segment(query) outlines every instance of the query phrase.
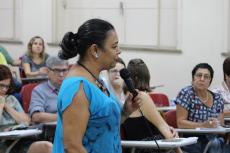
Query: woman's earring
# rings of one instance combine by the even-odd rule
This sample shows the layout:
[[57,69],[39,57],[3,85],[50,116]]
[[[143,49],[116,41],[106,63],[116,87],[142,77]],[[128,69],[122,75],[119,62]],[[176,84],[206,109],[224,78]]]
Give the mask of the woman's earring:
[[99,57],[97,53],[95,56],[97,59]]

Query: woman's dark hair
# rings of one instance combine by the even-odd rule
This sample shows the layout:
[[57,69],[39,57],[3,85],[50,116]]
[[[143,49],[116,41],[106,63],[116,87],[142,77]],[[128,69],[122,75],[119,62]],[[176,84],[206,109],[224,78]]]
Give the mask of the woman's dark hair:
[[146,91],[149,92],[151,91],[150,87],[149,83],[150,85],[150,74],[147,66],[142,59],[140,59],[136,58],[138,59],[133,59],[129,61],[127,68],[130,73],[131,79],[133,80],[134,86],[137,90],[138,89],[142,91]]
[[6,94],[10,94],[13,93],[13,92],[15,88],[15,83],[14,85],[12,74],[10,70],[7,66],[0,64],[0,81],[8,79],[10,79],[10,86],[7,92],[6,93]]
[[59,53],[59,57],[63,59],[68,59],[74,57],[78,54],[83,58],[85,54],[87,49],[93,44],[96,44],[98,47],[103,49],[105,40],[107,37],[107,35],[108,31],[113,30],[114,30],[114,27],[109,22],[99,19],[91,19],[87,21],[80,26],[77,33],[75,34],[71,32],[67,32],[64,36],[62,41],[60,44],[61,49],[62,49]]
[[224,60],[223,65],[223,70],[224,76],[224,80],[226,80],[225,74],[226,75],[230,76],[230,57],[228,57]]
[[208,69],[210,73],[211,76],[210,85],[212,81],[213,80],[214,72],[213,68],[207,63],[201,63],[197,64],[193,69],[192,72],[192,76],[193,80],[196,73],[199,68],[204,69]]

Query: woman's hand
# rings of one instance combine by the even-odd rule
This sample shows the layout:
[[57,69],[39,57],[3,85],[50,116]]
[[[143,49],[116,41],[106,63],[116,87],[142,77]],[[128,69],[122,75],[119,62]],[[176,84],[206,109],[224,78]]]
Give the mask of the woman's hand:
[[48,68],[46,67],[41,67],[39,70],[39,74],[48,74]]
[[132,95],[133,94],[129,94],[128,98],[127,98],[125,103],[124,106],[124,111],[128,114],[130,114],[140,108],[145,101],[150,100],[151,100],[150,96],[146,93],[141,91],[138,91],[138,94],[134,99]]
[[216,128],[217,127],[219,123],[217,122],[219,122],[218,119],[214,118],[209,118],[208,120],[203,123],[203,126],[207,128]]
[[0,97],[0,109],[3,109],[5,106],[5,97],[1,96]]
[[179,138],[177,131],[173,128],[174,127],[169,126],[169,129],[172,133],[173,138]]

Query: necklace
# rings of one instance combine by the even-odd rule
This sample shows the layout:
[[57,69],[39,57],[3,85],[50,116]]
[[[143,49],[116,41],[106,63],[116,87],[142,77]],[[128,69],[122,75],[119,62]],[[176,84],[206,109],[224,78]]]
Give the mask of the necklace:
[[[209,95],[207,91],[206,94],[206,98],[205,99],[206,100],[202,100],[203,103],[207,103],[208,99],[209,99]],[[203,99],[203,98],[204,97],[199,97],[202,98]]]
[[96,84],[102,92],[106,93],[109,97],[110,95],[110,94],[107,88],[105,87],[104,86],[104,82],[103,84],[102,80],[98,79],[88,68],[78,61],[77,64],[78,62],[78,66],[79,65],[83,68],[96,80]]

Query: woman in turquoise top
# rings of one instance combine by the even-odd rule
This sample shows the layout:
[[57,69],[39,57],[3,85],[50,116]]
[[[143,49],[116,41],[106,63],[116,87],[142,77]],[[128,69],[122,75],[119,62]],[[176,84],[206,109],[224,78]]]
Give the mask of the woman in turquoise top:
[[[99,19],[92,19],[87,21],[79,28],[77,33],[70,32],[66,33],[60,45],[63,50],[59,53],[59,57],[66,59],[74,57],[79,53],[79,59],[76,65],[72,66],[66,78],[63,82],[59,92],[58,101],[58,118],[53,149],[53,153],[65,153],[63,152],[74,153],[78,152],[81,153],[121,153],[120,134],[120,119],[121,111],[118,103],[114,95],[106,89],[102,81],[98,79],[99,73],[103,70],[108,70],[115,66],[120,51],[118,47],[118,40],[116,32],[113,26],[106,21]],[[149,96],[143,92],[139,92],[137,96],[133,99],[131,94],[127,99],[122,112],[124,118],[132,112],[139,108],[143,101],[150,100]]]

